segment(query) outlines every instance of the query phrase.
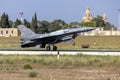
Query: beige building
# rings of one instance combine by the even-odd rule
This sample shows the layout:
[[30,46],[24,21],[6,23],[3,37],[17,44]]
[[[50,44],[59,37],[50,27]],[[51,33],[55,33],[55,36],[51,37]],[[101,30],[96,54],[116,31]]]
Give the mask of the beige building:
[[0,28],[0,37],[7,37],[18,36],[19,34],[18,29],[16,28]]
[[[91,22],[89,21],[93,20],[94,17],[93,17],[91,13],[90,8],[87,8],[85,13],[82,19],[83,22]],[[103,19],[105,23],[108,22],[106,13],[103,14]]]
[[84,23],[85,22],[89,22],[94,19],[93,18],[93,17],[91,13],[90,8],[87,8],[85,13],[82,19]]
[[82,35],[87,36],[120,36],[120,31],[114,30],[103,30],[102,26],[101,28],[99,28],[95,30],[83,33],[82,34]]
[[106,24],[108,22],[106,13],[103,14],[103,19]]

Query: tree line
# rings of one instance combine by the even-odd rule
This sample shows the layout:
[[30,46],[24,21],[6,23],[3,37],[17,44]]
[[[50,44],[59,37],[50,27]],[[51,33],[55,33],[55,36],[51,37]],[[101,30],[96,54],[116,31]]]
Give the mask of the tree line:
[[0,28],[16,28],[18,25],[23,24],[29,28],[31,28],[34,32],[39,33],[47,33],[58,30],[63,29],[65,29],[69,27],[81,26],[94,27],[104,27],[104,30],[108,30],[112,29],[116,30],[116,27],[110,23],[109,22],[105,23],[102,19],[102,16],[99,16],[99,15],[92,20],[93,21],[87,22],[82,22],[84,21],[80,22],[75,21],[73,22],[67,23],[64,21],[60,19],[57,19],[51,22],[45,20],[41,21],[37,19],[37,15],[36,12],[32,18],[32,21],[30,22],[26,19],[25,18],[23,22],[25,23],[20,22],[22,21],[18,19],[15,20],[17,21],[12,22],[14,21],[10,20],[8,14],[4,13],[3,13],[1,17],[0,24]]

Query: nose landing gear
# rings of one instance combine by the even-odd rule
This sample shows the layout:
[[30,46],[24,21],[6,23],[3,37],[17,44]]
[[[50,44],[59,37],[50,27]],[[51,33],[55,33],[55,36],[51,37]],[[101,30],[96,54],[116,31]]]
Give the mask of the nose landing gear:
[[53,46],[53,51],[56,51],[57,50],[57,46]]
[[50,46],[46,46],[46,51],[50,51],[51,49],[51,47]]
[[[50,44],[49,46],[46,46],[46,50],[49,51],[51,50]],[[53,46],[53,51],[56,51],[57,50],[57,46]]]

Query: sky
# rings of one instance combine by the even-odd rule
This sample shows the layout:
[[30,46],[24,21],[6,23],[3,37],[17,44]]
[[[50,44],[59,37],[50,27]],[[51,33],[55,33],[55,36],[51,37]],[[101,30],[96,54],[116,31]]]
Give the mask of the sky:
[[73,22],[74,21],[81,22],[82,20],[82,18],[85,13],[86,8],[89,7],[91,10],[91,12],[94,18],[95,17],[98,15],[103,16],[104,13],[108,14],[107,15],[108,20],[111,24],[115,25],[115,26],[120,28],[120,18],[119,20],[120,12],[117,10],[120,9],[120,0],[0,0],[0,17],[3,13],[3,12],[7,13],[9,15],[9,19],[15,21],[17,17],[19,20],[20,18],[20,12],[24,12],[23,18],[28,19],[26,20],[31,21],[33,16],[34,16],[35,12],[37,13],[37,17],[39,21],[46,20],[52,22],[54,20],[59,19],[63,20],[67,23]]

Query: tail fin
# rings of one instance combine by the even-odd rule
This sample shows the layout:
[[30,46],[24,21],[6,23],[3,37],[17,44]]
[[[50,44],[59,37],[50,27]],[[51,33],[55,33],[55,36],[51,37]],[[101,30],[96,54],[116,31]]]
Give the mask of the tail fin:
[[25,26],[24,25],[21,25],[17,26],[18,28],[21,33],[22,37],[27,37],[37,34],[35,33],[31,30]]

